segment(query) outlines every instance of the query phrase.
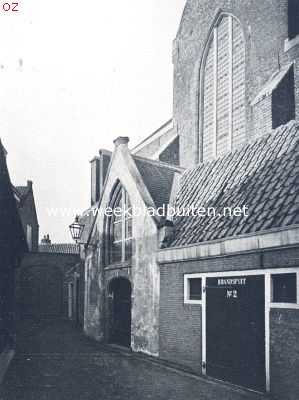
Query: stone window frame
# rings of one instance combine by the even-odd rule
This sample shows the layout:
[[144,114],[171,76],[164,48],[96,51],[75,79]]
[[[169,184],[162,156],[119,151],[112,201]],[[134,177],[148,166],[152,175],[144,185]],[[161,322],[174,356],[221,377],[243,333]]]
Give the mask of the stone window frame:
[[[244,44],[244,58],[245,64],[244,83],[245,87],[244,94],[244,114],[245,132],[246,130],[246,70],[246,41],[243,27],[241,21],[236,16],[229,12],[219,9],[209,31],[200,65],[199,84],[199,99],[198,103],[199,117],[198,123],[199,135],[199,140],[200,144],[199,149],[199,157],[200,163],[204,161],[203,135],[204,133],[204,84],[206,63],[211,45],[216,46],[214,50],[214,58],[217,59],[215,55],[217,51],[217,44],[213,37],[217,38],[218,28],[223,18],[228,16],[229,20],[229,51],[230,55],[229,64],[229,69],[230,73],[228,78],[229,80],[229,115],[228,152],[233,151],[233,122],[232,118],[233,102],[233,94],[232,83],[233,79],[232,66],[232,23],[234,19],[240,27],[243,36]],[[214,87],[213,102],[213,133],[212,146],[213,158],[217,158],[217,91]],[[217,60],[214,66],[214,82],[217,82]]]
[[[280,304],[280,305],[285,307],[289,306],[291,309],[293,305],[299,305],[299,292],[298,294],[299,288],[299,274],[295,272],[287,272],[279,274],[272,273],[271,276],[271,303],[273,307]],[[290,275],[294,276],[295,282],[294,281],[296,292],[295,297],[293,301],[276,301],[274,298],[274,281],[278,276],[282,276],[283,275]]]
[[[108,218],[106,226],[107,230],[107,250],[106,264],[110,265],[117,264],[123,264],[130,261],[132,256],[133,240],[133,221],[133,217],[123,212],[119,217],[114,213]],[[118,207],[124,207],[125,210],[130,210],[132,207],[128,193],[122,184],[119,181],[115,186],[115,187],[112,193],[109,205],[113,211]],[[117,260],[113,258],[113,243],[121,243],[121,258]],[[114,241],[114,226],[120,224],[121,224],[121,239]],[[127,256],[127,252],[126,247],[128,244],[128,242],[130,247],[129,256]],[[127,228],[131,224],[130,235]],[[124,203],[120,204],[124,199]]]
[[[203,294],[203,282],[201,276],[200,276],[196,274],[184,274],[184,304],[197,304],[201,305],[202,304]],[[201,295],[201,299],[199,300],[190,299],[190,280],[193,279],[201,279],[201,288],[202,292]]]

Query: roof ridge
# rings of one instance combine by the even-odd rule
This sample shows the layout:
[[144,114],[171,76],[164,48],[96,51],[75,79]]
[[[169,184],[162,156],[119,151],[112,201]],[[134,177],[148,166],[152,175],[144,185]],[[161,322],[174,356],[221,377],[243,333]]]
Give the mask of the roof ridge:
[[[164,123],[158,128],[153,132],[146,137],[144,139],[131,149],[133,151],[144,144],[145,143],[149,140],[151,139],[169,125],[173,122],[173,118],[171,118]],[[171,129],[170,127],[169,131]]]
[[38,245],[38,249],[40,253],[46,253],[67,254],[79,255],[79,248],[78,244],[74,243],[41,243]]
[[61,245],[66,245],[77,246],[76,243],[66,242],[61,243],[59,242],[52,243],[54,242],[50,243],[41,243],[38,245],[43,246],[49,246],[56,245],[54,246]]
[[139,156],[135,155],[132,155],[132,158],[135,160],[143,161],[149,163],[147,164],[152,164],[159,167],[168,168],[172,170],[174,170],[181,173],[185,171],[186,169],[182,167],[171,164],[166,163],[159,160],[154,160]]

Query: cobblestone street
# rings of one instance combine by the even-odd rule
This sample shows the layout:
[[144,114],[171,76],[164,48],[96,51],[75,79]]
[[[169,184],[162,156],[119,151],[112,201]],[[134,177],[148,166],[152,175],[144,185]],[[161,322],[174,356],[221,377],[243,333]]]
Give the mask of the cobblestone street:
[[1,388],[1,400],[85,400],[89,399],[118,400],[143,400],[147,399],[164,400],[260,400],[264,397],[231,386],[195,377],[191,375],[132,354],[123,352],[97,343],[85,337],[82,333],[67,322],[56,321],[39,323],[22,326],[19,338],[17,353],[11,365]]

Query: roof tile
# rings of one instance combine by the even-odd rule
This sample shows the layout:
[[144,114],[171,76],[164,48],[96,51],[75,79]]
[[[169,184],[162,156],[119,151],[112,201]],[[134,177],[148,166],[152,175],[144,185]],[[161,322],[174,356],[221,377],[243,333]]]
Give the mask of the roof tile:
[[137,156],[133,156],[134,161],[151,196],[157,208],[169,204],[170,196],[175,172],[176,173],[181,173],[182,169],[162,162],[151,160]]
[[252,143],[223,157],[200,165],[195,168],[185,171],[182,175],[180,189],[176,198],[176,207],[215,207],[217,213],[222,211],[222,207],[248,206],[249,217],[228,217],[214,218],[208,215],[200,218],[192,216],[177,216],[174,221],[176,234],[172,246],[178,246],[231,236],[257,232],[261,230],[287,226],[293,224],[298,220],[299,208],[297,204],[299,200],[299,159],[298,155],[299,147],[299,124],[293,121],[278,128],[270,134],[263,136]]
[[46,253],[50,253],[69,254],[79,254],[79,246],[75,244],[71,243],[54,243],[52,244],[40,244],[39,247],[39,252]]

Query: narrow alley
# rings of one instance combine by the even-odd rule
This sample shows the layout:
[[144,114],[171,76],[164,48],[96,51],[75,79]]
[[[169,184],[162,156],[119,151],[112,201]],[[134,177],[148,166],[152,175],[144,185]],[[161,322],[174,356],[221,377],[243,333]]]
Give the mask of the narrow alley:
[[147,399],[164,400],[214,400],[218,399],[233,400],[261,400],[263,396],[245,391],[226,384],[205,380],[160,364],[143,357],[111,347],[102,345],[86,337],[68,321],[47,321],[33,323],[26,322],[19,327],[19,338],[16,356],[11,364],[1,389],[1,400],[86,400],[90,399],[117,400],[143,400]]

